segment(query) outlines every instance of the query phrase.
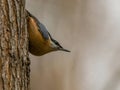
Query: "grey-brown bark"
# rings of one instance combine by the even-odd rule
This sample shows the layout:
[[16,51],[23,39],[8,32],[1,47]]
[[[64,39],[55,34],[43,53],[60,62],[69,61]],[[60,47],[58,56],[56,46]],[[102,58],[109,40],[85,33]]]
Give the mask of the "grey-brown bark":
[[28,37],[27,30],[25,10],[25,0],[0,0],[0,50],[1,70],[2,88],[4,90],[29,90],[30,74],[30,69],[29,64],[30,62],[28,56]]

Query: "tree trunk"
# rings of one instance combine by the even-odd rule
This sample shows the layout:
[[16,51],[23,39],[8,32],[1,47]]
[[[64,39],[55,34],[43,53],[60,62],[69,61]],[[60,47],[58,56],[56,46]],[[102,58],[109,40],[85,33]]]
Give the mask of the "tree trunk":
[[2,86],[2,90],[29,90],[30,78],[30,62],[28,56],[28,36],[27,29],[25,7],[25,0],[0,0],[0,49],[1,73]]

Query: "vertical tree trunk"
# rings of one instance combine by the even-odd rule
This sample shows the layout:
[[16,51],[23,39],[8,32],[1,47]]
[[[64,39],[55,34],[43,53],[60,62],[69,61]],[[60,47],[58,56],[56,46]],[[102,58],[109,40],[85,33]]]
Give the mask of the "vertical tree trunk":
[[25,0],[0,0],[0,53],[1,67],[1,71],[2,89],[5,90],[29,90],[30,78],[30,62],[28,56],[28,37],[26,21],[25,8]]

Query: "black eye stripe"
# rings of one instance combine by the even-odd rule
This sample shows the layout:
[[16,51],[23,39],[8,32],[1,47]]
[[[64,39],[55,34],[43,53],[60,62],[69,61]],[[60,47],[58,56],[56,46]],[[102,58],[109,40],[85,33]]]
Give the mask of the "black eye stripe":
[[57,41],[53,39],[53,42],[61,48],[63,47],[57,42]]

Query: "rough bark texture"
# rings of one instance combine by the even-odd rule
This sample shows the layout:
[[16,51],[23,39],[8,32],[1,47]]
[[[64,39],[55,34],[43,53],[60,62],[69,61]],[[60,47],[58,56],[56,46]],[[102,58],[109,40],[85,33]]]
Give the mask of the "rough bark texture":
[[30,62],[28,56],[28,37],[27,30],[25,10],[25,0],[0,0],[0,53],[1,67],[1,71],[2,89],[5,90],[29,90],[30,75],[30,68],[29,66]]

